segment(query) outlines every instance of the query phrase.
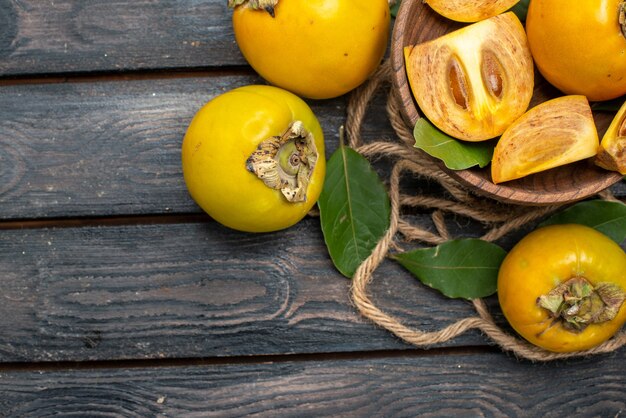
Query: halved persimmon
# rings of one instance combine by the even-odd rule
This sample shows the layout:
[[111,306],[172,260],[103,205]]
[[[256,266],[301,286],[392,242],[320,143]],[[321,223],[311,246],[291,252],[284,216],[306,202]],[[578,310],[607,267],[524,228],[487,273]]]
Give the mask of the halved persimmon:
[[596,164],[601,167],[610,170],[617,171],[621,174],[626,175],[626,101],[617,113],[603,137],[601,141],[596,160]]
[[599,145],[598,134],[589,103],[586,97],[581,95],[571,95],[556,98],[542,103],[531,109],[518,119],[503,133],[494,150],[491,169],[492,181],[497,184],[595,156]]
[[427,42],[404,48],[407,76],[413,95],[423,114],[442,131],[455,138],[468,141],[482,141],[501,135],[507,127],[527,110],[533,93],[534,83],[533,63],[523,26],[514,13],[508,12],[470,25]]
[[520,0],[492,0],[488,1],[482,0],[424,0],[435,12],[449,19],[461,22],[475,22],[495,16],[506,11],[516,4]]

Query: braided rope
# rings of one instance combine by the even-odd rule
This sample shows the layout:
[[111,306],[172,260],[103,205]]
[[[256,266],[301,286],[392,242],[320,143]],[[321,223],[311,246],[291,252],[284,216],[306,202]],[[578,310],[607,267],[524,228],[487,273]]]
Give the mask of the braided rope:
[[[568,353],[555,353],[544,350],[508,333],[496,324],[482,298],[471,301],[478,315],[461,319],[439,330],[428,332],[407,327],[397,319],[387,314],[374,304],[368,295],[367,288],[372,281],[375,270],[396,245],[394,238],[400,233],[407,241],[419,241],[434,245],[442,243],[451,238],[444,222],[444,212],[462,215],[492,226],[480,239],[494,241],[532,221],[558,210],[562,206],[526,207],[504,204],[487,199],[479,199],[472,195],[449,176],[429,157],[413,147],[414,141],[412,133],[401,118],[396,97],[393,91],[388,92],[387,111],[390,122],[400,142],[381,141],[363,144],[360,131],[368,106],[377,91],[391,79],[391,68],[388,62],[383,64],[367,82],[352,93],[348,105],[346,128],[350,145],[367,158],[382,156],[389,157],[395,161],[389,179],[389,192],[391,204],[390,226],[371,254],[357,269],[354,275],[351,290],[351,297],[356,307],[362,315],[410,344],[421,347],[428,347],[448,341],[472,329],[478,329],[504,350],[510,352],[519,357],[534,361],[546,361],[611,352],[626,345],[626,331],[622,331],[606,342],[590,350]],[[418,195],[400,194],[400,177],[405,172],[438,182],[453,199]],[[437,233],[431,232],[400,217],[402,206],[428,208],[433,209],[432,217]],[[607,190],[598,195],[605,200],[618,200]]]

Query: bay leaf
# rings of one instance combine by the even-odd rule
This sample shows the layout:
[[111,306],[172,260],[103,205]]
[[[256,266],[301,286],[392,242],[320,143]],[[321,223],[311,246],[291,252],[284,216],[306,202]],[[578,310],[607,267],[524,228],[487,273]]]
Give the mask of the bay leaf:
[[435,247],[421,248],[392,256],[396,260],[418,278],[422,283],[439,291],[447,297],[471,299],[489,296],[497,291],[497,279],[499,267],[506,255],[506,251],[497,245],[483,240],[472,238],[466,238],[448,241]]
[[451,137],[440,131],[424,118],[419,118],[415,126],[413,132],[416,143],[415,147],[420,149],[430,155],[443,161],[447,168],[454,170],[461,170],[476,166],[483,167],[490,163],[493,153],[494,145],[492,141],[472,142],[461,141]]
[[391,15],[394,19],[396,17],[400,6],[401,0],[397,0],[395,3],[395,4],[390,5],[390,9]]
[[511,11],[515,13],[521,22],[525,21],[527,16],[530,0],[521,0],[513,6],[510,10]]
[[601,200],[597,199],[577,203],[553,215],[540,224],[541,226],[572,223],[585,225],[593,228],[601,232],[620,244],[626,239],[626,204],[619,202]]
[[318,202],[321,226],[328,252],[336,268],[345,276],[351,278],[360,264],[369,256],[389,227],[390,221],[390,201],[385,187],[367,159],[349,147],[341,145],[328,160],[325,182]]

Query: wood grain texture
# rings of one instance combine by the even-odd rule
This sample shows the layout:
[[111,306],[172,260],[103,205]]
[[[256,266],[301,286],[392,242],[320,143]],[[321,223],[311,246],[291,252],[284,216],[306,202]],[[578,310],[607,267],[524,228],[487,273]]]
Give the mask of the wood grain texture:
[[[337,273],[328,257],[317,219],[309,217],[289,230],[268,234],[245,234],[226,229],[203,215],[185,192],[180,165],[180,143],[190,119],[203,103],[221,92],[240,85],[261,82],[247,67],[235,44],[225,0],[0,0],[0,394],[0,417],[93,416],[138,417],[274,416],[620,416],[626,412],[624,366],[626,350],[593,358],[539,365],[518,361],[488,346],[489,341],[477,332],[468,333],[433,351],[417,350],[362,318],[349,301],[350,281]],[[374,303],[409,326],[431,331],[474,313],[468,302],[448,299],[423,286],[392,260],[384,261],[369,287]],[[336,148],[339,125],[345,123],[346,97],[333,100],[309,102],[323,124],[329,154]],[[385,94],[378,94],[361,130],[366,140],[394,137],[385,110]],[[475,226],[464,219],[447,219],[452,233],[472,234]],[[409,176],[402,181],[412,190],[430,189],[430,185]],[[487,301],[499,324],[506,326],[493,297]],[[387,160],[375,163],[383,176],[389,172]],[[618,195],[626,196],[624,182],[613,187]],[[414,218],[433,227],[429,219],[417,212]],[[508,236],[503,245],[511,246],[515,239]]]
[[[160,78],[64,83],[23,84],[0,86],[0,220],[145,214],[200,213],[189,197],[183,181],[180,160],[180,148],[185,131],[193,115],[206,101],[231,88],[263,81],[254,76],[222,74],[202,77]],[[339,127],[346,122],[346,97],[332,100],[308,102],[320,120],[325,134],[328,158],[337,146]],[[362,134],[365,141],[396,138],[385,111],[386,94],[382,90],[373,101],[362,126]],[[626,188],[622,182],[614,188],[618,195],[626,195]],[[385,176],[389,167],[381,164],[381,175]]]
[[[180,149],[185,131],[195,112],[206,102],[217,95],[238,86],[263,82],[258,77],[220,74],[213,76],[67,83],[21,84],[0,87],[0,219],[194,212],[200,212],[188,195],[183,180],[180,159]],[[308,101],[323,126],[329,155],[337,147],[339,126],[345,123],[346,99],[341,98],[327,101]],[[384,113],[385,97],[379,97],[362,129],[365,139],[392,137],[393,133]]]
[[[205,79],[153,80],[88,83],[63,83],[5,86],[1,88],[0,112],[3,116],[0,125],[0,218],[77,216],[122,213],[151,213],[149,200],[157,203],[159,212],[194,210],[185,192],[180,165],[180,147],[185,130],[194,113],[206,101],[229,88],[259,80],[248,77],[210,77]],[[166,191],[158,196],[153,193],[159,189]]]
[[[489,167],[482,169],[472,169],[456,171],[448,170],[441,164],[442,169],[470,189],[484,196],[510,203],[529,205],[545,205],[557,203],[568,203],[583,199],[599,192],[620,181],[623,177],[618,173],[601,169],[595,166],[589,161],[582,161],[496,185],[492,182]],[[414,126],[418,118],[422,117],[422,113],[412,95],[405,68],[403,52],[404,47],[435,39],[444,34],[460,28],[461,24],[442,18],[425,3],[419,0],[405,0],[400,7],[393,32],[390,56],[393,73],[392,81],[398,93],[403,118],[410,126]],[[534,92],[530,107],[562,94],[540,77],[537,71]],[[612,114],[595,112],[594,117],[600,136],[605,132],[612,118]]]
[[220,67],[246,64],[234,40],[230,11],[225,0],[138,0],[134,1],[120,0],[105,1],[89,0],[57,0],[50,2],[35,0],[3,0],[0,4],[0,76],[88,72],[211,67]]
[[626,411],[624,363],[626,356],[623,352],[615,355],[563,363],[550,367],[522,362],[497,354],[464,354],[440,356],[405,356],[379,359],[268,362],[259,364],[234,364],[185,367],[13,372],[4,372],[0,381],[2,416],[68,416],[72,415],[142,417],[230,417],[249,416],[272,417],[282,416],[305,417],[428,417],[432,416],[491,417],[587,417],[591,416],[618,417]]
[[[211,221],[204,223],[12,230],[1,231],[0,243],[0,362],[105,360],[109,359],[213,357],[270,354],[344,352],[411,348],[386,331],[378,328],[360,316],[349,301],[349,281],[335,270],[327,254],[318,219],[308,218],[291,229],[270,234],[248,234],[231,231]],[[474,313],[469,302],[447,299],[421,284],[395,262],[386,260],[376,274],[370,289],[375,301],[386,311],[412,326],[432,330]],[[471,332],[449,343],[454,346],[483,344],[487,341],[477,332]],[[495,315],[499,312],[491,300]]]

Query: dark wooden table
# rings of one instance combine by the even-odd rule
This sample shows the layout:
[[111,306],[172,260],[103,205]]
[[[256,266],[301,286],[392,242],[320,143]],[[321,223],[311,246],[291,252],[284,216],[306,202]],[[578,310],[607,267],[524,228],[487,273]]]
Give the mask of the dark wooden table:
[[[212,97],[236,86],[262,82],[245,62],[235,45],[226,0],[0,0],[0,417],[53,416],[362,416],[592,416],[617,417],[626,415],[626,350],[592,358],[534,364],[503,352],[477,331],[428,350],[414,348],[362,318],[349,301],[349,282],[334,269],[326,251],[317,218],[309,217],[289,230],[267,234],[245,234],[226,229],[210,219],[191,201],[181,177],[180,148],[185,129],[196,110]],[[398,265],[384,261],[370,290],[377,304],[409,325],[431,331],[474,312],[468,302],[446,299],[423,287]],[[309,102],[324,126],[329,150],[336,148],[338,127],[345,122],[347,97]],[[381,93],[366,118],[363,133],[365,140],[395,135],[384,114],[385,98]]]

